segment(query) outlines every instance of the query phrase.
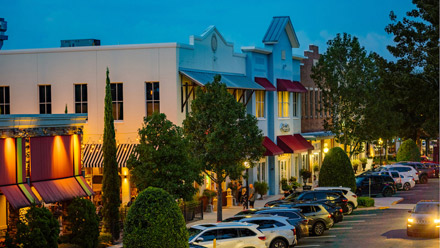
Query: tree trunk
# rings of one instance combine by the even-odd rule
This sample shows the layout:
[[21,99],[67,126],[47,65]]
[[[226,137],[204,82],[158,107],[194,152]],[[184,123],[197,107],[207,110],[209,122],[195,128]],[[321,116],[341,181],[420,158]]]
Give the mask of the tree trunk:
[[222,220],[222,184],[221,186],[222,182],[220,181],[218,182],[217,183],[217,222],[221,222]]
[[387,165],[388,163],[388,139],[385,139],[385,159]]
[[430,145],[429,147],[430,139],[431,138],[426,138],[425,143],[425,151],[424,155],[427,156],[429,156],[429,149]]

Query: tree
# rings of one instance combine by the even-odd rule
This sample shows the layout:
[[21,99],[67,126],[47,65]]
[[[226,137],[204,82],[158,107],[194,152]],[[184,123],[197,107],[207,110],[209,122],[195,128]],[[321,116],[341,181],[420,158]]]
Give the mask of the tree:
[[319,176],[319,187],[327,187],[331,186],[336,187],[342,186],[343,187],[348,187],[352,189],[352,193],[356,191],[356,186],[355,175],[349,159],[346,153],[339,147],[331,148],[323,160]]
[[143,126],[138,132],[140,139],[140,144],[136,147],[135,152],[138,156],[132,155],[128,162],[128,167],[131,171],[133,181],[140,191],[150,186],[161,188],[165,190],[169,193],[176,199],[191,200],[197,190],[193,185],[194,182],[201,184],[202,178],[200,166],[190,160],[190,152],[187,140],[183,135],[183,130],[167,119],[165,114],[155,112],[152,116],[145,117]]
[[107,67],[106,78],[105,106],[104,121],[103,155],[104,159],[103,163],[102,202],[103,206],[102,211],[105,231],[110,232],[115,240],[119,239],[120,231],[119,226],[120,186],[120,179],[118,173],[118,167],[116,157],[116,145],[112,104],[112,100],[109,75],[109,71]]
[[84,248],[94,248],[98,246],[99,226],[99,219],[96,213],[95,207],[91,201],[86,199],[79,198],[75,198],[72,202],[68,207],[67,214],[68,212],[67,219],[70,223],[69,229],[73,232],[69,236],[70,243],[76,244]]
[[237,102],[232,95],[227,92],[226,85],[220,82],[221,77],[216,75],[213,82],[206,84],[203,91],[200,87],[196,93],[196,97],[193,101],[191,106],[192,112],[188,114],[183,123],[185,135],[189,140],[192,153],[195,159],[201,166],[203,170],[217,185],[218,206],[217,215],[217,220],[222,221],[222,190],[221,185],[228,176],[232,178],[239,178],[242,174],[245,168],[243,164],[245,161],[252,162],[260,159],[264,152],[262,145],[263,136],[261,131],[258,127],[256,118],[252,115],[246,114],[243,104]]
[[331,113],[324,120],[324,128],[334,133],[338,141],[344,145],[344,150],[351,156],[363,150],[363,142],[369,139],[369,131],[365,127],[365,111],[367,107],[367,97],[370,92],[366,86],[377,79],[377,67],[375,63],[375,55],[367,52],[359,43],[357,38],[345,33],[343,35],[339,34],[332,40],[327,41],[328,48],[325,54],[321,55],[318,64],[312,68],[312,78],[322,92],[324,111]]
[[412,139],[408,139],[403,142],[399,148],[396,158],[397,161],[413,161],[420,162],[421,160],[421,156],[420,151],[417,145]]
[[183,215],[176,202],[170,194],[159,188],[149,187],[141,192],[132,206],[131,206],[126,219],[124,229],[124,247],[131,248],[140,248],[147,247],[152,248],[173,247],[180,248],[189,246],[188,241],[189,237]]
[[385,29],[389,34],[393,34],[395,45],[386,46],[392,55],[397,58],[397,61],[390,63],[390,69],[395,76],[395,80],[389,81],[388,85],[390,89],[396,96],[395,109],[406,115],[399,129],[399,136],[406,138],[411,138],[417,141],[422,137],[438,137],[439,107],[439,1],[435,0],[413,0],[412,2],[417,5],[417,9],[407,12],[402,21],[397,21],[397,17],[392,11],[390,14],[391,24],[387,25]]

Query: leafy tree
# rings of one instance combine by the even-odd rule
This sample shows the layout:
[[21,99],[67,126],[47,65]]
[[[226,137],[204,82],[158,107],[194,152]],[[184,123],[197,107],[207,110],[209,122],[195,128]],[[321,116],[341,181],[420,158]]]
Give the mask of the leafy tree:
[[185,200],[191,200],[193,195],[198,191],[193,185],[193,182],[201,183],[202,179],[200,166],[189,158],[191,152],[189,148],[187,140],[184,138],[182,129],[166,119],[166,115],[155,112],[150,117],[145,117],[143,126],[138,132],[140,139],[140,144],[135,148],[135,153],[139,155],[137,159],[133,154],[128,161],[128,167],[131,171],[132,178],[138,189],[142,190],[150,186],[161,188],[165,190],[172,195],[175,199],[182,198]]
[[396,161],[413,161],[420,162],[421,160],[421,156],[420,151],[417,145],[412,139],[408,139],[403,142],[399,148],[396,159],[398,160]]
[[114,125],[114,121],[112,111],[112,100],[109,75],[109,71],[107,67],[106,78],[105,106],[104,121],[103,157],[104,157],[103,165],[102,202],[103,206],[102,211],[103,214],[104,228],[106,232],[110,232],[115,240],[119,239],[120,232],[119,225],[120,185],[120,179],[118,173],[118,167],[116,157],[116,145]]
[[264,152],[262,145],[263,136],[261,131],[257,126],[257,121],[255,117],[246,113],[243,104],[237,102],[232,95],[227,92],[226,85],[220,82],[221,78],[220,75],[216,75],[213,82],[206,84],[204,90],[199,88],[196,93],[196,97],[191,104],[192,112],[188,114],[183,123],[184,131],[189,140],[192,153],[199,164],[201,164],[203,170],[217,185],[218,206],[217,215],[217,220],[222,221],[222,190],[221,185],[228,176],[232,178],[237,178],[241,176],[245,168],[243,164],[246,161],[255,161],[261,158]]
[[349,159],[346,153],[339,147],[331,148],[323,160],[319,176],[319,187],[338,186],[347,187],[351,188],[354,193],[356,190],[356,186],[355,175]]
[[124,229],[124,247],[131,248],[140,248],[147,247],[151,248],[174,247],[178,248],[185,247],[189,247],[188,241],[189,237],[183,215],[176,202],[171,195],[164,190],[159,188],[149,187],[141,192],[132,206],[131,206],[126,219]]
[[388,50],[397,58],[397,61],[390,63],[390,69],[395,79],[388,82],[389,89],[397,96],[395,106],[396,110],[406,115],[399,129],[399,135],[405,138],[411,138],[417,141],[422,137],[438,137],[439,109],[439,1],[435,0],[414,0],[412,1],[417,7],[417,9],[407,12],[402,21],[397,21],[397,17],[392,11],[390,14],[391,24],[387,25],[385,29],[388,33],[393,34],[395,45],[387,46]]
[[67,219],[71,224],[69,228],[72,232],[69,236],[70,243],[76,244],[84,248],[94,248],[98,246],[99,228],[99,219],[96,213],[96,208],[90,200],[79,198],[75,198],[69,206],[67,212]]

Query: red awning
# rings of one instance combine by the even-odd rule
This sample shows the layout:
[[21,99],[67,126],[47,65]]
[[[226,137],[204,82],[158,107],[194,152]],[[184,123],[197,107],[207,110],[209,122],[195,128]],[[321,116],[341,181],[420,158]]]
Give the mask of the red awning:
[[298,93],[307,92],[307,90],[301,83],[297,81],[293,81],[285,79],[277,79],[277,90],[280,91],[296,92]]
[[266,136],[263,141],[263,145],[266,149],[266,151],[264,154],[264,156],[272,156],[279,155],[284,153],[284,151],[275,144],[271,139]]
[[11,205],[14,209],[18,209],[23,207],[27,207],[31,205],[33,203],[40,204],[40,203],[37,198],[33,193],[31,189],[28,184],[16,184],[14,185],[4,186],[0,187],[0,191],[6,196],[6,198]]
[[313,150],[314,148],[312,145],[299,134],[294,134],[296,135],[290,135],[278,136],[277,139],[278,146],[286,153],[297,153],[306,152],[309,150]]
[[91,195],[91,193],[89,194],[86,189],[84,189],[74,176],[67,178],[51,180],[36,182],[31,182],[46,204],[47,203],[52,203],[60,201],[70,200],[79,197],[85,197]]
[[264,87],[266,91],[275,91],[276,89],[275,85],[274,87],[273,85],[267,78],[255,77],[255,82]]

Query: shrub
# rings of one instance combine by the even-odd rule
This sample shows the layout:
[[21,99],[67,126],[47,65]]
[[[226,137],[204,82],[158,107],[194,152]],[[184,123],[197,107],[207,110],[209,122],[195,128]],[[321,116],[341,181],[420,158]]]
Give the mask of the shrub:
[[413,161],[420,162],[421,158],[420,157],[420,151],[417,145],[412,139],[407,139],[409,140],[404,141],[399,148],[398,153],[397,151],[397,156],[396,160],[399,161]]
[[104,247],[111,246],[112,244],[113,238],[111,234],[109,233],[101,233],[98,238],[98,243],[99,243],[98,247]]
[[329,151],[325,157],[321,167],[319,178],[319,186],[323,187],[330,186],[338,186],[349,187],[354,193],[356,190],[355,176],[349,159],[345,152],[339,147],[336,147],[329,150]]
[[47,208],[41,207],[31,206],[27,213],[25,215],[24,220],[20,220],[17,226],[17,231],[14,242],[20,246],[18,247],[29,248],[35,248],[39,247],[44,248],[58,247],[59,227],[59,222],[55,218],[51,212]]
[[263,182],[256,181],[254,184],[255,189],[257,193],[261,195],[261,198],[263,198],[263,196],[267,194],[268,189],[268,185],[267,183],[263,181]]
[[69,206],[67,210],[67,220],[72,224],[68,228],[72,233],[69,235],[70,241],[69,243],[76,244],[84,248],[94,248],[98,246],[99,228],[99,219],[96,213],[96,209],[92,202],[89,200],[79,198],[75,198]]
[[358,205],[360,206],[369,207],[373,207],[375,202],[373,198],[369,197],[359,197],[357,198],[358,200]]
[[282,178],[280,184],[281,182],[281,187],[283,191],[288,191],[292,189],[292,188],[289,184],[288,186],[287,180],[286,178]]
[[183,216],[178,206],[169,193],[160,188],[148,187],[139,194],[136,200],[129,210],[125,224],[123,246],[129,248],[140,247],[158,248],[165,247],[188,247],[188,234]]
[[297,182],[297,178],[293,176],[289,179],[289,183],[292,184],[295,182]]
[[360,160],[361,164],[367,164],[367,158],[363,157],[365,158],[361,158]]
[[319,171],[319,165],[317,164],[316,163],[313,167],[313,171],[315,172]]
[[211,204],[212,201],[211,201],[213,197],[217,196],[217,192],[212,190],[206,189],[205,189],[203,193],[203,196],[206,196],[208,199],[208,204]]
[[303,178],[304,184],[305,186],[308,178],[309,179],[311,177],[312,173],[310,171],[303,169],[301,169],[300,172],[301,177]]

